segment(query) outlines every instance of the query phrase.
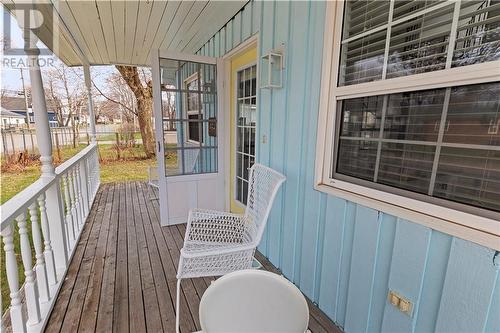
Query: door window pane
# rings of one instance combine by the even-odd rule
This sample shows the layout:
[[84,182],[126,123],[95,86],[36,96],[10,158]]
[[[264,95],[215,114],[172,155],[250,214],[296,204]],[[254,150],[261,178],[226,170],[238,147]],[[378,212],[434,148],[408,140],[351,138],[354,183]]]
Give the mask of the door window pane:
[[[167,176],[207,173],[217,172],[217,126],[216,69],[215,65],[167,59],[160,59],[160,68],[162,100],[165,156],[165,171]],[[211,125],[216,130],[208,130]]]
[[253,65],[237,72],[237,81],[236,122],[236,186],[235,190],[236,196],[236,200],[246,205],[249,174],[249,170],[254,163],[255,159],[255,140],[256,118],[256,65]]

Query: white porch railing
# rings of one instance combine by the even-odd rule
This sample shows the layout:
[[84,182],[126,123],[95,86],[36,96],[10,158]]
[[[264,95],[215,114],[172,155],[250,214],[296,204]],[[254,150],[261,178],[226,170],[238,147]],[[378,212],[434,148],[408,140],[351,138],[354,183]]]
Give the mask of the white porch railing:
[[[41,178],[1,206],[1,220],[0,231],[3,241],[7,278],[10,294],[10,308],[2,318],[2,326],[10,322],[13,332],[39,332],[43,330],[56,299],[80,235],[89,213],[100,183],[98,152],[96,143],[92,143],[72,158],[56,168],[55,175]],[[24,285],[20,285],[17,258],[20,254],[25,277]],[[31,238],[27,229],[31,227]]]

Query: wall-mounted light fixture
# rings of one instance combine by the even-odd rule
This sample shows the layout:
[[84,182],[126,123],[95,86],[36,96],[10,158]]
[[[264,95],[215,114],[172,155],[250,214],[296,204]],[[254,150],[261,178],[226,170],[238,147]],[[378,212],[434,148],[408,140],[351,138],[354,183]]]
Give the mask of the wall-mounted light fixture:
[[261,79],[260,86],[262,88],[270,89],[275,88],[282,88],[283,74],[284,65],[283,58],[283,50],[272,50],[261,57],[261,68],[260,75]]

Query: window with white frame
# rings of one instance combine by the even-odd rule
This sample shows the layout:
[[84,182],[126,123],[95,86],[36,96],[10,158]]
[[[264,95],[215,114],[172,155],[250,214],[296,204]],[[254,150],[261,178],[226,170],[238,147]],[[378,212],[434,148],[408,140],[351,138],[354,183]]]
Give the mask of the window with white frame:
[[255,156],[256,116],[257,106],[256,102],[257,94],[256,86],[257,82],[256,72],[258,66],[254,64],[237,71],[237,99],[236,103],[237,113],[235,128],[236,140],[235,154],[236,160],[235,199],[244,205],[247,205],[247,197],[249,178],[249,171],[255,162]]
[[500,217],[500,65],[500,0],[426,1],[342,1],[335,5],[335,26],[330,63],[332,67],[328,77],[329,84],[327,108],[323,111],[328,122],[325,126],[321,174],[319,183],[350,190],[350,184],[389,193],[496,220]]
[[203,142],[203,138],[202,131],[201,121],[203,118],[203,112],[201,103],[202,95],[201,89],[199,88],[201,85],[199,76],[196,72],[195,74],[191,76],[185,81],[186,95],[186,109],[188,121],[187,140],[192,142],[197,143]]

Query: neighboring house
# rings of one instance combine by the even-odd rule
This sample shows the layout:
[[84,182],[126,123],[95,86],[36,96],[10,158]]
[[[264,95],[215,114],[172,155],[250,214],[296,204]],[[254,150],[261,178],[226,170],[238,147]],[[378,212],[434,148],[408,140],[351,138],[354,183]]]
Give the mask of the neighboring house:
[[19,114],[15,112],[10,111],[6,109],[2,106],[0,110],[0,119],[1,127],[5,129],[14,127],[14,128],[23,126],[24,123],[25,125],[25,116]]
[[[8,124],[11,126],[20,127],[26,124],[26,103],[24,97],[12,96],[2,96],[0,103],[2,108],[2,117],[4,120],[4,110],[9,112],[10,115],[14,114],[18,116],[15,118],[11,117],[12,121]],[[6,121],[2,120],[2,125],[3,127]]]
[[[71,43],[61,43],[55,52],[69,66],[84,65],[87,87],[91,91],[90,66],[111,65],[152,66],[159,198],[154,202],[132,183],[99,189],[98,146],[93,142],[74,160],[58,168],[51,187],[42,188],[49,195],[51,231],[61,282],[69,270],[62,297],[44,303],[47,309],[56,303],[48,324],[56,331],[75,329],[109,331],[121,326],[134,331],[173,331],[175,267],[182,243],[184,227],[192,208],[225,210],[240,215],[249,203],[265,206],[257,191],[248,195],[250,168],[256,161],[283,173],[287,178],[275,201],[258,250],[307,296],[317,307],[346,332],[500,332],[500,122],[500,1],[479,1],[255,1],[139,2],[133,6],[97,1],[86,3],[61,2],[65,10],[59,12],[60,31]],[[14,249],[9,251],[10,295],[15,307],[10,316],[18,327],[31,322],[41,325],[33,302],[28,304],[33,321],[23,318]],[[197,302],[209,280],[190,280],[181,294],[181,312],[185,319],[183,331],[200,330],[188,317],[196,318]],[[62,217],[67,206],[67,221],[71,221],[75,206],[70,183],[75,174],[83,180],[84,195],[90,208],[97,192],[100,197],[84,223],[76,223],[77,233]],[[25,202],[7,203],[11,217],[3,221],[11,243],[16,223],[25,226],[25,217],[17,215],[35,199],[26,193]],[[246,243],[243,234],[255,232],[244,223],[239,230],[222,221],[215,216],[197,221],[199,230],[213,219],[235,234],[228,242]],[[175,94],[175,120],[162,114],[162,94]],[[26,295],[35,297],[31,260],[26,267]],[[37,33],[42,41],[51,41],[52,22],[46,22]],[[168,124],[176,124],[176,144],[166,144]],[[220,237],[217,245],[206,246],[219,256],[227,239]],[[241,220],[250,225],[256,218],[251,212]],[[22,2],[14,0],[7,5],[9,9]],[[95,288],[95,280],[107,288]],[[67,196],[60,195],[62,183]],[[311,305],[311,314],[320,311]],[[25,258],[32,253],[25,247]],[[205,245],[205,237],[196,240]]]
[[[1,100],[1,107],[9,111],[13,112],[26,119],[26,106],[24,97],[10,96],[3,96]],[[58,125],[53,103],[49,99],[47,102],[47,110],[49,121],[50,127],[57,127]],[[29,116],[30,124],[34,124],[35,122],[33,112],[31,108],[31,101],[29,105],[28,112]],[[26,123],[25,119],[22,124]]]

